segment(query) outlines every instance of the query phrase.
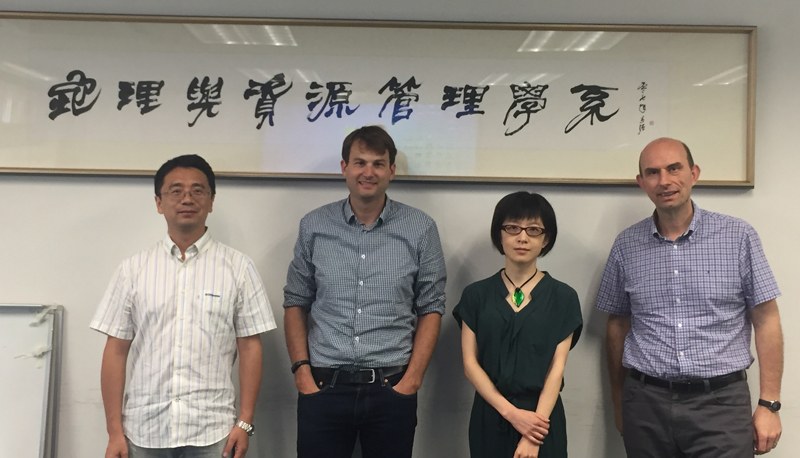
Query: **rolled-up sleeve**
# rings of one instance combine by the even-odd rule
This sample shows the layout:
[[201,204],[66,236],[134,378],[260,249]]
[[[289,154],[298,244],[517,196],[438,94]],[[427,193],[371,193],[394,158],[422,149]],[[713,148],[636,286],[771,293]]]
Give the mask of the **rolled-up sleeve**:
[[307,215],[300,222],[298,237],[294,249],[294,257],[288,268],[287,277],[287,282],[284,288],[284,308],[300,306],[310,308],[315,299],[317,290],[315,278],[315,269],[312,258],[312,246],[313,240],[308,229],[309,223]]
[[422,239],[421,239],[419,251],[419,268],[417,278],[414,285],[414,309],[417,315],[423,315],[431,313],[438,313],[442,316],[445,312],[445,286],[447,277],[444,257],[437,226],[432,219]]

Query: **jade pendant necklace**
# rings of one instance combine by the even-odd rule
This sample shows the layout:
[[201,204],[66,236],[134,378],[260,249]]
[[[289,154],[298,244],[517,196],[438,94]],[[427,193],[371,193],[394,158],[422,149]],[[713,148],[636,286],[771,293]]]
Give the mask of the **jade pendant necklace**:
[[507,274],[505,269],[503,269],[503,273],[506,278],[512,285],[515,289],[513,293],[512,299],[515,305],[519,308],[524,299],[524,294],[521,290],[522,286],[523,287],[535,277],[538,273],[538,267],[534,274],[527,280],[518,287],[514,283]]

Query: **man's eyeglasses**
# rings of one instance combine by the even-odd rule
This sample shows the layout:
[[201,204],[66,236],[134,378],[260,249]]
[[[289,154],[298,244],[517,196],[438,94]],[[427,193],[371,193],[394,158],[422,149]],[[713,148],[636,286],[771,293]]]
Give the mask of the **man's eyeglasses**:
[[187,190],[180,188],[173,188],[162,194],[162,196],[174,201],[178,201],[182,199],[187,192],[192,199],[199,200],[208,197],[210,194],[210,190],[200,187],[195,187]]
[[536,226],[527,227],[523,227],[516,225],[504,225],[500,227],[506,232],[511,235],[518,235],[524,230],[529,237],[537,237],[541,235],[545,232],[544,228]]

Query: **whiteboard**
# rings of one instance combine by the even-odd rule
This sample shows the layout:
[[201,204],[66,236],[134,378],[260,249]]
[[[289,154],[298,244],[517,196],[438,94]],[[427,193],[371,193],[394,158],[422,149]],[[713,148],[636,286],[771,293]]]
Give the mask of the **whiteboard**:
[[63,308],[59,306],[0,304],[0,367],[0,393],[4,396],[0,413],[0,457],[31,458],[54,458],[60,365],[61,336]]

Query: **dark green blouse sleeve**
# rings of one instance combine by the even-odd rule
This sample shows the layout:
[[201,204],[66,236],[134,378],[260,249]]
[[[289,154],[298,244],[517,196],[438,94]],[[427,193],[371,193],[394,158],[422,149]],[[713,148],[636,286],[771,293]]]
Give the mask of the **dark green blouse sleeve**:
[[570,349],[576,345],[580,337],[582,330],[582,316],[580,304],[578,296],[575,290],[568,286],[562,284],[562,290],[561,294],[562,298],[561,302],[564,312],[562,324],[559,334],[559,344],[572,333],[572,340]]
[[478,314],[477,309],[480,301],[477,294],[474,283],[466,287],[462,293],[462,296],[459,302],[453,310],[453,315],[461,328],[463,322],[474,332],[476,331],[477,317]]

